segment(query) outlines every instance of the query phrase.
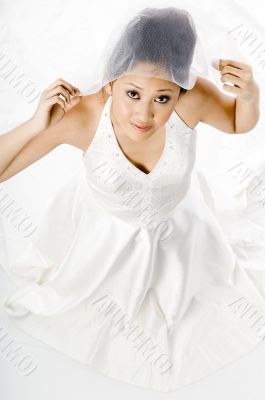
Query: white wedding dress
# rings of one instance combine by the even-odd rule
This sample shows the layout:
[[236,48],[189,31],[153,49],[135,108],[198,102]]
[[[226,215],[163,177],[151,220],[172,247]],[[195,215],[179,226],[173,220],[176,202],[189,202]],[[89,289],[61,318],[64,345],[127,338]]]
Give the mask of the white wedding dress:
[[22,330],[68,356],[114,379],[154,390],[171,391],[193,382],[228,364],[250,350],[263,339],[262,326],[262,312],[265,316],[265,272],[253,264],[258,251],[261,260],[265,234],[258,237],[258,231],[250,231],[257,247],[254,252],[250,242],[246,261],[247,242],[240,235],[240,230],[233,229],[233,221],[222,221],[215,212],[207,184],[194,168],[197,131],[187,126],[174,110],[167,123],[165,146],[160,160],[149,174],[144,173],[130,162],[122,151],[115,135],[110,117],[111,95],[105,104],[95,136],[87,152],[83,156],[85,175],[69,179],[49,204],[36,233],[29,240],[29,244],[8,267],[8,272],[17,285],[17,290],[6,299],[4,306],[11,320]]

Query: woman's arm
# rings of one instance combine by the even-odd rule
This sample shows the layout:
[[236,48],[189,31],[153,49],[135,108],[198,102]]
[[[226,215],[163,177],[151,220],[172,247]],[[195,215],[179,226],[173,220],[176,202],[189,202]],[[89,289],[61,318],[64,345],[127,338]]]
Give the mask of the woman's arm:
[[[200,83],[203,95],[202,105],[200,108],[201,116],[200,120],[219,129],[224,132],[233,133],[246,133],[252,130],[256,125],[260,116],[260,98],[259,87],[253,76],[252,69],[250,65],[237,61],[220,59],[217,68],[220,72],[220,79],[223,84],[223,88],[229,92],[235,94],[237,97],[228,96],[224,94],[212,83],[204,78],[200,78]],[[223,82],[228,82],[234,86],[228,85]]]
[[0,164],[0,175],[16,155],[25,145],[28,142],[39,133],[39,132],[33,121],[29,119],[17,127],[10,131],[1,135],[0,136],[0,147],[1,151]]
[[[12,130],[4,134],[0,135],[0,172],[1,180],[3,181],[9,178],[46,154],[59,144],[67,140],[67,136],[63,136],[62,132],[67,135],[72,122],[78,113],[78,109],[74,110],[77,105],[81,103],[81,97],[77,94],[81,91],[68,82],[60,78],[55,81],[42,92],[37,108],[33,116],[28,120]],[[54,127],[53,130],[48,128]],[[59,122],[59,126],[55,127]],[[75,140],[74,136],[71,140]]]
[[256,125],[260,117],[260,93],[258,85],[256,83],[256,89],[253,93],[253,97],[245,100],[240,98],[236,99],[235,117],[236,133],[245,133],[253,129]]
[[[15,131],[12,139],[11,136],[12,132],[9,132],[10,138],[10,142],[14,141],[13,146],[10,144],[9,149],[9,155],[17,149],[18,151],[0,175],[0,182],[5,181],[44,156],[60,144],[70,144],[80,148],[80,143],[85,142],[86,122],[88,115],[79,110],[82,107],[80,102],[77,106],[73,108],[57,123],[48,127],[37,134],[30,131],[31,125],[25,123],[19,130],[19,126]],[[23,140],[19,137],[23,135]],[[18,137],[14,138],[16,133]],[[19,140],[19,144],[15,143]],[[6,145],[7,151],[8,149],[8,145]]]
[[59,78],[44,90],[41,94],[37,108],[33,116],[28,120],[9,132],[0,135],[0,175],[2,173],[25,145],[40,132],[57,123],[63,118],[65,114],[79,103],[81,98],[80,96],[76,96],[80,90],[61,78]]
[[202,100],[199,109],[200,117],[200,121],[206,124],[210,125],[219,130],[223,132],[232,134],[236,133],[235,130],[235,106],[236,100],[233,96],[228,96],[223,93],[210,81],[204,78],[200,77],[198,80],[200,85],[202,96]]

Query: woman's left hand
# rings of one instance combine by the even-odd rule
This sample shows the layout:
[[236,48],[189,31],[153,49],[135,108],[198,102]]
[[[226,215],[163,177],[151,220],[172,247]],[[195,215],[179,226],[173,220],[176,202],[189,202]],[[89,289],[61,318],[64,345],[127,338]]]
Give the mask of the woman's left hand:
[[221,74],[220,78],[222,82],[228,82],[233,84],[235,86],[231,86],[224,83],[223,88],[228,91],[235,94],[239,98],[245,101],[251,101],[256,98],[259,92],[259,88],[256,82],[253,78],[252,68],[250,65],[234,60],[220,59],[212,64],[214,68],[219,70]]

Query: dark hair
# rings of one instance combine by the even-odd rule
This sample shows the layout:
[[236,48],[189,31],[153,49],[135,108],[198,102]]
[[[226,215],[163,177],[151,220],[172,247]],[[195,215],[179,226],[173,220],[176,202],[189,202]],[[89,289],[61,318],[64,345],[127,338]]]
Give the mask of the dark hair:
[[179,94],[180,96],[185,94],[188,90],[184,88],[180,87],[180,93]]
[[[172,73],[173,77],[176,81],[186,82],[189,76],[189,71],[192,60],[197,37],[196,30],[190,15],[187,11],[173,7],[159,9],[155,8],[146,8],[133,18],[127,25],[106,63],[105,72],[106,81],[111,81],[131,70],[131,61],[133,60],[133,66],[140,62],[146,62],[157,65]],[[180,94],[184,94],[187,90],[181,87]]]

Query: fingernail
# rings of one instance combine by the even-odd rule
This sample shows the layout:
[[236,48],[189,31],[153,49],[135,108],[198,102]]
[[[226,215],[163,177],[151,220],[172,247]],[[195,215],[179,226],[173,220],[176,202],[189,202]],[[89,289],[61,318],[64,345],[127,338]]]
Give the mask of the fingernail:
[[217,69],[219,70],[219,61],[220,59],[215,58],[213,59],[212,60],[212,66]]

